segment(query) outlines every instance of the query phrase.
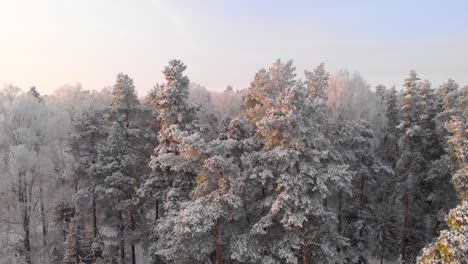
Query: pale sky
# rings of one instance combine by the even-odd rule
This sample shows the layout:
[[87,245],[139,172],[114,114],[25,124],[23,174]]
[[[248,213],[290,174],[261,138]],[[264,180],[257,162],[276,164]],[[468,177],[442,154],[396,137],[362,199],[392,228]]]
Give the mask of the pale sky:
[[346,69],[359,72],[373,86],[380,84],[401,86],[410,69],[415,69],[423,79],[430,79],[435,86],[451,77],[463,85],[468,84],[468,1],[414,1],[410,0],[382,1],[213,0],[0,0],[0,84],[12,83],[26,89],[34,84],[41,93],[48,93],[67,83],[81,82],[85,89],[97,89],[112,85],[118,72],[128,73],[134,80],[140,95],[144,95],[155,83],[163,81],[161,71],[171,58],[181,59],[188,67],[187,74],[192,81],[203,85],[212,90],[221,90],[231,83],[235,89],[247,88],[258,68],[267,67],[277,58],[294,60],[300,74],[305,69],[311,70],[321,62],[325,62],[328,70]]

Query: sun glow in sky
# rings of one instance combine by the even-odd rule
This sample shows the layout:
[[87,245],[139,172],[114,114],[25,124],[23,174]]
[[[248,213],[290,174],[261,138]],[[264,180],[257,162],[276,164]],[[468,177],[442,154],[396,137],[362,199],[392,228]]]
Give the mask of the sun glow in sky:
[[313,68],[322,61],[330,71],[345,69],[359,72],[373,86],[380,84],[401,86],[410,69],[415,69],[423,79],[430,79],[436,86],[451,77],[463,85],[468,84],[468,1],[359,1],[239,0],[235,1],[203,0],[113,0],[0,0],[0,83],[12,83],[24,88],[35,85],[41,93],[50,92],[67,83],[81,82],[85,89],[97,89],[112,85],[118,72],[125,72],[133,78],[141,96],[156,83],[162,81],[161,71],[170,59],[179,58],[188,65],[187,74],[191,80],[213,90],[222,90],[230,83],[237,89],[247,88],[258,68],[269,66],[276,58],[293,59],[299,71]]

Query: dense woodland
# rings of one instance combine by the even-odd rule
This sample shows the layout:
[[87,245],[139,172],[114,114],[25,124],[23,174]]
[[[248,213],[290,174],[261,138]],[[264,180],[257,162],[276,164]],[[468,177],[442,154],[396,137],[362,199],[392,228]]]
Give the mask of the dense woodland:
[[158,84],[144,97],[138,97],[131,77],[121,73],[117,75],[114,86],[100,91],[83,89],[79,84],[65,86],[48,95],[40,95],[34,86],[24,90],[6,84],[0,94],[0,263],[52,264],[107,263],[363,263],[468,263],[468,86],[462,87],[451,79],[436,88],[411,70],[406,80],[395,80],[399,87],[369,86],[360,75],[341,71],[329,74],[323,64],[298,76],[292,61],[276,61],[271,67],[257,71],[248,89],[236,90],[228,86],[224,92],[210,92],[202,86],[191,83],[184,73],[186,67],[181,61],[173,60],[163,69],[164,83]]

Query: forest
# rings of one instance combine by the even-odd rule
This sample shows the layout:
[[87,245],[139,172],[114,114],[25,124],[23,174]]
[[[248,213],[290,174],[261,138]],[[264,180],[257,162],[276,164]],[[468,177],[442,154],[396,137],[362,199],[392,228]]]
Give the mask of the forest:
[[99,91],[83,88],[80,84],[64,86],[48,94],[40,94],[37,87],[22,88],[7,83],[0,91],[0,263],[48,264],[227,263],[303,263],[382,263],[468,263],[468,88],[450,79],[436,87],[412,70],[396,87],[370,86],[359,74],[346,71],[328,72],[323,63],[311,70],[298,71],[292,61],[277,60],[270,66],[255,73],[249,87],[238,89],[228,86],[224,91],[216,92],[191,82],[185,72],[187,66],[179,60],[171,60],[161,72],[165,82],[157,84],[145,95],[137,95],[133,79],[124,73],[117,74],[114,85]]

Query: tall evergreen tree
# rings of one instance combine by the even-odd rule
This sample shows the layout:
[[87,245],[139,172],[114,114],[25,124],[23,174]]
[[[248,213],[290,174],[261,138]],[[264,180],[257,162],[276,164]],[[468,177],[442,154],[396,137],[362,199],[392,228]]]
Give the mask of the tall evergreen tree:
[[467,246],[468,242],[468,155],[468,125],[468,86],[459,91],[452,110],[450,120],[446,122],[446,126],[451,135],[448,141],[449,145],[450,162],[455,172],[452,179],[460,201],[459,205],[455,208],[451,210],[446,219],[449,227],[449,229],[441,232],[437,240],[426,247],[418,258],[418,263],[424,264],[429,263],[468,263],[468,250]]
[[[166,81],[163,85],[155,85],[151,103],[152,107],[157,111],[157,118],[159,130],[157,136],[158,144],[150,161],[149,166],[152,170],[151,174],[139,190],[140,197],[152,198],[156,200],[157,227],[154,231],[149,243],[150,245],[150,253],[157,258],[157,243],[170,243],[170,241],[158,241],[158,237],[163,237],[170,234],[171,230],[160,228],[165,226],[168,227],[165,223],[171,221],[171,217],[180,209],[181,203],[190,199],[190,194],[194,187],[195,181],[195,177],[194,173],[179,172],[174,168],[177,164],[172,164],[168,165],[168,161],[180,159],[180,148],[179,143],[175,140],[174,135],[181,131],[193,132],[198,130],[196,122],[196,113],[195,109],[187,104],[188,91],[189,87],[189,79],[183,74],[186,67],[180,60],[171,60],[165,68],[163,72]],[[159,208],[160,201],[164,208]],[[161,217],[161,212],[165,214]]]
[[397,158],[399,152],[398,151],[399,130],[397,128],[400,123],[400,115],[398,101],[398,97],[397,92],[394,86],[385,94],[385,104],[386,110],[385,115],[387,123],[386,128],[385,135],[382,142],[380,144],[379,151],[384,160],[389,163],[392,167],[395,165]]
[[410,71],[410,77],[405,80],[402,102],[402,121],[398,127],[401,132],[401,136],[399,140],[399,149],[400,155],[396,163],[395,170],[398,176],[397,189],[397,195],[403,209],[403,215],[401,220],[402,228],[401,233],[400,252],[402,259],[406,263],[414,262],[417,253],[423,245],[424,241],[424,223],[422,219],[423,212],[427,206],[425,203],[427,192],[424,180],[428,163],[424,156],[423,149],[424,140],[422,122],[421,92],[419,79],[414,71]]
[[139,104],[135,90],[135,85],[134,87],[133,80],[127,74],[119,73],[116,78],[116,82],[113,87],[112,92],[112,106],[119,109],[125,111],[125,118],[129,118],[128,116],[130,111],[136,107],[134,106]]
[[[136,219],[143,219],[140,215],[141,212],[139,206],[135,203],[136,197],[137,186],[140,186],[143,181],[144,176],[148,174],[149,170],[147,163],[150,153],[146,146],[152,136],[151,130],[146,127],[146,123],[149,118],[151,113],[149,108],[139,102],[132,79],[127,75],[121,73],[117,75],[116,82],[112,90],[112,107],[108,110],[110,114],[109,119],[110,122],[116,122],[120,125],[113,124],[111,130],[117,134],[122,133],[123,137],[121,139],[123,145],[127,145],[126,151],[126,155],[135,157],[127,166],[125,176],[133,180],[132,188],[127,190],[126,197],[128,204],[122,213],[125,224],[129,227],[131,235],[130,240],[131,256],[132,264],[136,263],[135,241],[136,233]],[[123,130],[119,132],[114,131],[120,126]]]
[[246,94],[244,100],[244,106],[247,113],[247,117],[255,123],[260,120],[265,116],[267,109],[271,108],[275,103],[276,98],[281,94],[285,92],[287,88],[292,87],[295,83],[295,67],[292,66],[292,62],[291,60],[285,63],[278,59],[268,70],[260,69],[256,74],[253,81],[250,85],[249,91]]
[[450,79],[448,81],[444,83],[439,87],[437,91],[438,99],[438,106],[443,110],[445,110],[452,106],[450,98],[450,94],[458,90],[459,86],[454,80]]
[[167,165],[172,167],[176,172],[196,174],[196,182],[190,199],[182,202],[178,211],[170,211],[157,228],[161,236],[155,247],[156,253],[168,261],[176,261],[180,263],[189,263],[200,262],[208,260],[214,263],[223,263],[242,256],[244,248],[236,248],[235,242],[244,230],[244,215],[243,211],[244,205],[243,195],[245,186],[243,175],[240,170],[241,141],[231,138],[232,134],[228,132],[228,137],[207,142],[197,133],[193,134],[186,131],[174,134],[174,140],[179,141],[180,151],[180,158],[175,160],[166,159]]
[[97,175],[101,175],[105,179],[96,187],[100,203],[104,212],[104,216],[101,223],[100,232],[109,244],[113,244],[114,240],[120,241],[119,249],[121,262],[124,263],[126,258],[125,249],[125,240],[132,235],[130,229],[132,224],[133,210],[133,198],[136,192],[138,185],[138,177],[133,173],[133,169],[137,161],[137,157],[131,150],[130,142],[126,138],[125,128],[115,121],[110,130],[106,143],[99,147],[97,160],[95,168]]
[[[247,115],[254,125],[256,146],[243,160],[251,190],[248,197],[249,217],[252,222],[252,228],[249,236],[245,238],[243,243],[249,250],[245,256],[253,262],[262,260],[262,263],[278,262],[297,263],[299,254],[301,262],[306,264],[310,257],[325,262],[339,259],[336,249],[345,240],[337,234],[332,223],[336,221],[336,215],[324,205],[325,198],[339,189],[346,189],[349,185],[349,179],[345,166],[340,166],[333,162],[333,158],[328,156],[330,143],[323,135],[322,128],[326,114],[321,89],[325,88],[326,76],[321,65],[314,73],[309,74],[310,80],[307,87],[294,79],[294,68],[285,63],[286,70],[276,70],[281,64],[276,62],[268,72],[281,72],[285,75],[276,75],[273,80],[264,70],[258,73],[246,96],[246,105]],[[283,83],[282,88],[274,85],[278,83]],[[287,80],[280,82],[274,79]],[[315,91],[311,95],[308,91]]]

